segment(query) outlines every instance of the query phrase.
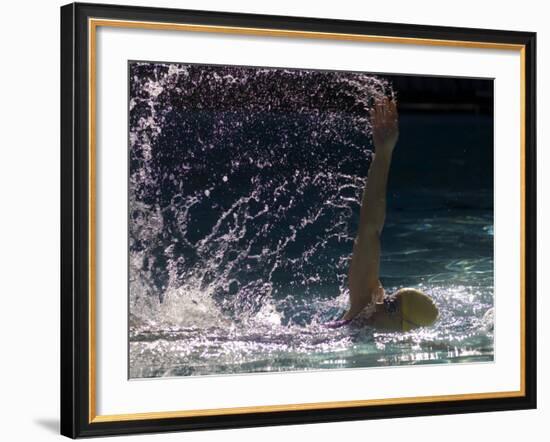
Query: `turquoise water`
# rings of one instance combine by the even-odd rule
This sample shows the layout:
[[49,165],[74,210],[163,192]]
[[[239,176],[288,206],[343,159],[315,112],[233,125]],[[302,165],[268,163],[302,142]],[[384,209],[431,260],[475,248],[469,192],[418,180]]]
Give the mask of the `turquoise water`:
[[[434,326],[404,333],[380,332],[368,327],[345,327],[333,330],[324,328],[321,323],[343,312],[347,302],[347,293],[323,294],[311,300],[297,293],[267,306],[242,324],[225,319],[222,312],[213,303],[204,305],[197,294],[196,304],[174,299],[174,304],[167,300],[165,314],[158,314],[163,318],[183,312],[189,318],[196,320],[195,325],[161,327],[155,322],[141,324],[130,334],[131,377],[148,377],[364,367],[493,361],[493,331],[482,317],[493,304],[493,258],[488,252],[492,249],[492,211],[446,209],[427,213],[409,211],[392,217],[390,212],[383,235],[393,238],[383,250],[381,279],[388,291],[405,285],[419,287],[433,298],[440,310],[440,317]],[[300,324],[300,318],[308,318],[305,324]],[[211,328],[201,324],[214,323]]]
[[394,154],[388,185],[386,222],[382,236],[381,280],[388,293],[405,286],[421,288],[435,300],[441,315],[433,326],[404,333],[379,332],[365,325],[328,329],[322,324],[338,317],[346,310],[348,298],[346,278],[359,215],[359,205],[372,156],[367,115],[369,98],[392,90],[382,78],[364,74],[151,63],[137,63],[130,66],[129,317],[129,378],[351,368],[442,363],[486,362],[493,360],[493,329],[483,316],[493,305],[493,183],[492,117],[478,114],[400,114],[400,138]]

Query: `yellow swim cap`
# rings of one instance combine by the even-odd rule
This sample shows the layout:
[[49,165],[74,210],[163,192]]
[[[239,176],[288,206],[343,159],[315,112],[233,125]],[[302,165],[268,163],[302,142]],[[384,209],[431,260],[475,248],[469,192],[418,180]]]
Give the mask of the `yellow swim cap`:
[[419,290],[412,288],[401,288],[393,295],[399,298],[402,316],[402,327],[404,332],[414,328],[432,325],[436,321],[439,312],[433,300],[428,296]]

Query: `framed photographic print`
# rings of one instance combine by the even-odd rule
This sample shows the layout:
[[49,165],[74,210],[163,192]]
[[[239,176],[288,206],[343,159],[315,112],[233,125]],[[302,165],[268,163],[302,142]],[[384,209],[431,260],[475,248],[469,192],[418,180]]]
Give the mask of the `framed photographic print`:
[[61,433],[73,437],[289,424],[536,408],[535,33],[106,5],[72,4],[61,9]]

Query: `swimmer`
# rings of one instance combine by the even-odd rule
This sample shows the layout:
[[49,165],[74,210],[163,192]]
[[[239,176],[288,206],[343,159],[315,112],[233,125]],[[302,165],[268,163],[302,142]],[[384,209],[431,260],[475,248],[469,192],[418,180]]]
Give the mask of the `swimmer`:
[[386,213],[386,186],[393,153],[398,139],[398,116],[395,99],[385,98],[377,100],[370,114],[372,129],[372,136],[375,152],[368,174],[368,181],[363,190],[358,231],[354,242],[352,256],[348,274],[349,296],[349,308],[341,319],[328,324],[329,327],[338,327],[349,323],[361,313],[368,310],[368,317],[370,324],[378,328],[397,330],[406,330],[432,324],[438,316],[437,308],[430,298],[418,290],[411,288],[403,288],[388,297],[379,278],[380,256],[381,251],[380,236],[384,225]]

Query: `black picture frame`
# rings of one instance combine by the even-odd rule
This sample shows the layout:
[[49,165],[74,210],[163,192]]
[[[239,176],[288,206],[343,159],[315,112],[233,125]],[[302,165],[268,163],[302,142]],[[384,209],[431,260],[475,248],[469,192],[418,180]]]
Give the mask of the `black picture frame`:
[[[229,428],[417,416],[536,408],[536,77],[536,33],[525,32],[322,19],[158,8],[72,3],[61,8],[61,277],[61,434],[73,438],[125,434]],[[88,148],[91,135],[89,124],[89,18],[144,22],[169,23],[321,33],[372,36],[454,42],[458,44],[497,44],[518,46],[523,55],[524,107],[524,211],[523,215],[524,269],[522,284],[524,292],[523,394],[510,397],[484,397],[462,400],[440,400],[436,402],[407,402],[362,406],[249,412],[236,414],[164,417],[155,416],[136,419],[95,420],[93,409],[94,405],[90,392],[95,386],[90,374],[90,323],[91,319],[90,292],[90,257],[94,255],[88,232],[93,221],[90,217],[90,154]]]

